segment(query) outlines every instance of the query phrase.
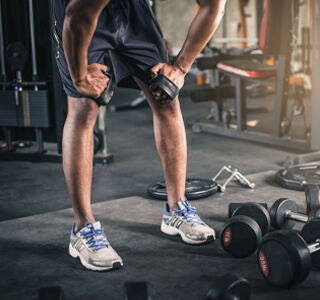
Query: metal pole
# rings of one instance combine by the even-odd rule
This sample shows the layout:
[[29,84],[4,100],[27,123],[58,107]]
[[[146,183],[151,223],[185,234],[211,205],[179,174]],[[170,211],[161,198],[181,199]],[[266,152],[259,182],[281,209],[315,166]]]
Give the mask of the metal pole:
[[[6,74],[5,65],[4,50],[3,33],[2,15],[2,7],[1,0],[0,1],[0,50],[1,68],[1,81],[6,82]],[[3,90],[5,90],[5,86],[3,86]]]
[[[32,63],[33,75],[32,77],[34,82],[38,80],[36,55],[35,38],[34,22],[33,5],[33,0],[29,0],[29,16],[30,30],[31,48]],[[36,84],[34,87],[35,92],[36,91],[38,91],[38,87]]]

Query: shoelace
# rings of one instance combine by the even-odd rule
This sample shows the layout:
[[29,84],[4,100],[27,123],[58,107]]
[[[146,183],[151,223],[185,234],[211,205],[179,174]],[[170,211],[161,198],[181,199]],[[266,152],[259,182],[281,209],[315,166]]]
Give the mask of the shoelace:
[[104,233],[104,232],[103,228],[97,229],[95,229],[93,223],[88,220],[88,221],[89,222],[85,223],[85,227],[89,229],[89,231],[83,232],[81,232],[81,236],[86,240],[86,244],[90,247],[88,248],[93,248],[93,251],[97,251],[100,249],[109,247],[109,243]]
[[204,225],[204,224],[197,213],[197,209],[194,207],[192,207],[188,201],[189,200],[184,200],[182,203],[184,204],[185,208],[179,211],[178,215],[180,216],[182,215],[184,216],[183,219],[186,219],[188,223],[192,223],[194,225]]

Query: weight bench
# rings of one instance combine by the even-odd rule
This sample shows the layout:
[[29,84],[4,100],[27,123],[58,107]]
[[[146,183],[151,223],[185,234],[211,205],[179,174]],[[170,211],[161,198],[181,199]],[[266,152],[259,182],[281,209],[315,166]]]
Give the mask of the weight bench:
[[[276,63],[272,66],[262,62],[259,58],[254,56],[250,59],[241,58],[222,60],[216,63],[214,91],[210,93],[215,95],[214,100],[219,111],[219,120],[220,122],[225,112],[221,112],[222,103],[225,99],[225,92],[226,86],[219,82],[222,77],[229,77],[234,84],[236,120],[236,130],[228,126],[224,129],[220,124],[206,123],[192,123],[194,132],[204,132],[216,134],[275,145],[284,146],[292,146],[298,149],[304,150],[309,147],[307,140],[289,140],[284,136],[287,132],[284,123],[286,117],[287,101],[289,89],[291,52],[292,30],[292,19],[298,15],[299,9],[298,0],[266,0],[266,2],[261,24],[259,40],[259,49],[263,52],[264,58],[273,57]],[[262,133],[247,130],[246,84],[247,80],[258,84],[275,87],[275,103],[274,107],[272,129],[270,133]]]

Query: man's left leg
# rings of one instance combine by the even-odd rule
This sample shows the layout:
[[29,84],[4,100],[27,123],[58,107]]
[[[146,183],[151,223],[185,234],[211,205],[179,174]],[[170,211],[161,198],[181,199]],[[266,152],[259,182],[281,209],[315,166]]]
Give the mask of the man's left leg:
[[172,235],[180,234],[184,241],[191,244],[199,244],[211,241],[215,238],[215,234],[214,230],[208,227],[199,217],[195,208],[190,206],[189,202],[185,198],[185,188],[186,174],[187,154],[186,137],[185,128],[181,112],[179,100],[177,98],[169,104],[162,105],[154,99],[147,85],[137,78],[134,78],[137,83],[144,93],[148,101],[153,113],[154,132],[156,145],[162,165],[167,188],[168,202],[165,206],[161,229],[165,233]]

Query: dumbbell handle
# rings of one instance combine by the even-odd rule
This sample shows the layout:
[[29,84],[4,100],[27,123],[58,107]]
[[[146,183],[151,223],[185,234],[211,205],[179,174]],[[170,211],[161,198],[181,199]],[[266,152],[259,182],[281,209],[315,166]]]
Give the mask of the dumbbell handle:
[[316,243],[308,244],[308,246],[309,252],[312,253],[320,250],[320,239],[318,239],[314,242]]
[[298,213],[293,212],[289,210],[288,209],[285,213],[285,218],[288,219],[302,222],[307,223],[308,221],[308,216]]

